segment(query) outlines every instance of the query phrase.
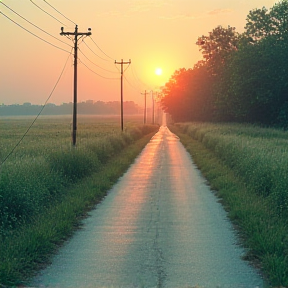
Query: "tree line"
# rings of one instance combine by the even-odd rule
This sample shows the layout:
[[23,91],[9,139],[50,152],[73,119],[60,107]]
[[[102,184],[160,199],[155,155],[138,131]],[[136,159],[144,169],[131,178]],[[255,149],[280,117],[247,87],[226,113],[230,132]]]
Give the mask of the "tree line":
[[[100,101],[94,102],[93,100],[89,100],[85,102],[81,102],[77,104],[77,111],[79,114],[94,115],[119,115],[121,106],[120,101],[114,101],[106,102]],[[0,116],[9,116],[32,115],[37,115],[41,111],[42,107],[41,105],[33,105],[28,102],[21,105],[17,104],[9,105],[0,104]],[[56,105],[52,103],[46,104],[46,105],[41,113],[43,115],[68,115],[72,114],[73,107],[73,103],[64,103],[60,105]],[[132,101],[125,101],[123,104],[125,114],[141,114],[143,110],[137,104]]]
[[218,26],[206,35],[199,37],[196,43],[203,55],[203,59],[190,69],[180,69],[174,72],[170,79],[162,88],[162,105],[165,111],[171,114],[174,121],[210,121],[243,122],[256,123],[268,126],[276,126],[288,128],[288,0],[282,0],[269,9],[264,8],[251,10],[246,18],[247,22],[243,33],[238,33],[234,27],[226,27]]

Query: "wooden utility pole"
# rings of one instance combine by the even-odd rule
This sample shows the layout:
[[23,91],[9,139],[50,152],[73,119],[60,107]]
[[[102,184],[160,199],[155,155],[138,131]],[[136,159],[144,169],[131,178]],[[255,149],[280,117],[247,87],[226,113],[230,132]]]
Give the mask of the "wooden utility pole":
[[60,36],[67,35],[74,35],[74,90],[73,109],[73,120],[72,139],[72,143],[74,147],[76,144],[76,140],[77,120],[77,69],[78,49],[78,36],[89,36],[93,33],[90,32],[92,28],[88,28],[88,32],[82,33],[84,32],[78,32],[78,25],[75,26],[75,31],[73,32],[64,32],[64,28],[62,26]]
[[153,90],[151,90],[152,95],[151,93],[152,99],[152,123],[154,126],[155,122],[155,116],[154,103],[155,105],[154,101],[154,97]]
[[120,64],[121,66],[121,131],[123,132],[124,127],[123,114],[123,72],[124,74],[123,69],[123,65],[125,64],[129,64],[129,65],[131,64],[131,60],[129,58],[129,61],[125,62],[124,63],[122,58],[120,63],[119,61],[118,63],[115,59],[115,64]]
[[146,113],[147,115],[146,110],[146,96],[147,94],[146,89],[144,93],[140,93],[145,96],[144,101],[144,124],[146,124]]

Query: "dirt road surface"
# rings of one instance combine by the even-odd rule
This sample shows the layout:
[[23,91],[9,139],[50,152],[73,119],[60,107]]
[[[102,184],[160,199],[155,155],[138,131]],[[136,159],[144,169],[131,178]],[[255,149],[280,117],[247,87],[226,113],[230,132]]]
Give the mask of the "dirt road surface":
[[264,287],[263,281],[254,269],[241,259],[244,250],[237,245],[237,238],[224,210],[193,163],[190,156],[175,135],[171,133],[164,123],[124,176],[117,183],[103,200],[83,223],[83,227],[59,252],[53,259],[53,263],[39,274],[30,285],[36,287],[131,287],[192,287],[197,286],[207,288],[247,288]]

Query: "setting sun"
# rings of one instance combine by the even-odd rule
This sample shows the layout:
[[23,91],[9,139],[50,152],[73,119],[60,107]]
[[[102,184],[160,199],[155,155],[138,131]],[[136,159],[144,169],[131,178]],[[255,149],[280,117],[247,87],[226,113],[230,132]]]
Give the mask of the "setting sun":
[[155,70],[155,74],[158,75],[162,75],[162,69],[160,68],[156,68]]

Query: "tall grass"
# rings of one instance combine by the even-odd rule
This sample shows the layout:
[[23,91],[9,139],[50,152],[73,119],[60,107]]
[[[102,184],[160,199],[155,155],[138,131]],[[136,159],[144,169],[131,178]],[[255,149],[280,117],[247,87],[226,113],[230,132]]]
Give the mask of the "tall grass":
[[[0,179],[0,284],[12,285],[20,283],[31,270],[36,269],[38,264],[46,260],[57,244],[71,232],[76,220],[85,212],[87,208],[99,201],[111,184],[120,176],[143,146],[143,144],[135,146],[136,141],[143,138],[147,143],[148,139],[143,136],[156,132],[158,126],[135,123],[129,127],[122,133],[114,128],[118,123],[113,121],[105,123],[106,119],[98,124],[102,127],[90,123],[84,128],[86,122],[82,121],[83,134],[79,133],[78,144],[76,148],[70,146],[70,133],[65,133],[67,127],[63,128],[63,124],[57,120],[54,126],[43,122],[41,126],[32,131],[30,137],[21,144],[1,168]],[[3,158],[17,137],[10,135],[12,130],[4,129],[2,135],[3,136],[1,157]],[[11,120],[7,127],[14,127],[18,136],[17,128],[24,123]],[[111,164],[114,159],[127,156],[125,160]],[[129,155],[129,148],[133,153]]]
[[248,249],[247,258],[258,264],[273,286],[288,286],[288,175],[288,156],[287,152],[288,132],[272,129],[266,129],[254,126],[245,125],[229,124],[185,123],[176,125],[175,131],[181,138],[196,163],[208,180],[213,188],[217,191],[229,213],[230,217],[240,230],[245,245]]
[[201,142],[206,148],[212,151],[229,167],[240,177],[248,188],[260,196],[267,197],[275,206],[278,214],[288,213],[288,133],[280,130],[263,128],[251,126],[237,125],[238,124],[230,125],[194,124],[193,125],[183,124],[180,128],[196,140]]

